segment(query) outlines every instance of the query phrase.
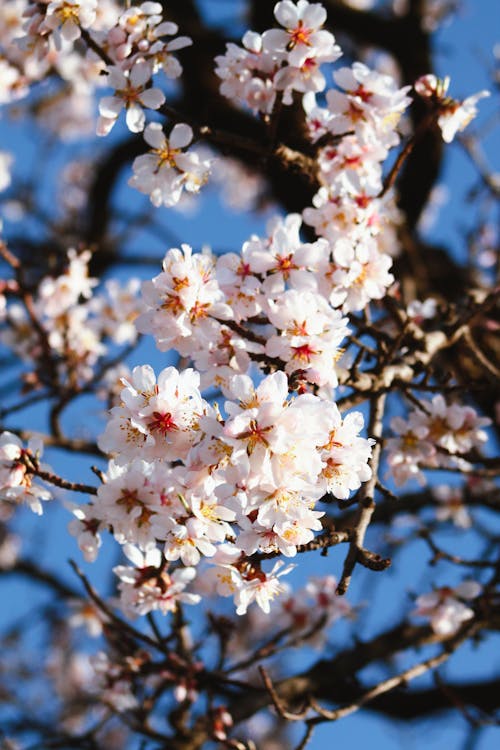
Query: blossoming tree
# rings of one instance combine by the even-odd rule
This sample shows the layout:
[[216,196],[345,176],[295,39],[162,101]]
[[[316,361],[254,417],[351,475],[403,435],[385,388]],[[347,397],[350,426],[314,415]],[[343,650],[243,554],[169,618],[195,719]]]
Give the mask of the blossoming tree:
[[[3,372],[0,447],[0,576],[10,583],[28,579],[52,595],[19,623],[5,617],[0,701],[1,747],[122,748],[305,748],[317,727],[365,709],[396,718],[421,718],[439,711],[460,711],[473,729],[498,722],[498,681],[489,674],[460,682],[441,671],[469,641],[486,651],[500,625],[497,439],[493,406],[498,395],[498,284],[488,228],[500,187],[472,136],[461,136],[488,91],[453,99],[453,85],[432,73],[431,38],[447,4],[427,2],[385,3],[283,1],[247,3],[247,31],[232,39],[204,20],[205,4],[175,0],[134,5],[113,0],[5,0],[0,7],[0,97],[5,121],[29,115],[39,136],[68,156],[62,168],[45,166],[29,180],[18,178],[16,144],[0,153],[0,186],[5,197],[0,298]],[[432,197],[444,146],[458,138],[478,171],[477,222],[466,263],[421,239],[421,215]],[[275,214],[238,249],[194,249],[183,240],[170,242],[172,212],[194,208],[215,185],[235,209]],[[22,532],[34,512],[38,540],[55,517],[67,515],[68,539],[45,558]],[[162,257],[130,252],[130,236],[144,237],[148,227],[161,237]],[[125,212],[114,200],[123,173],[128,183]],[[92,143],[85,161],[67,144]],[[377,612],[376,626],[360,631],[368,612]],[[132,265],[149,271],[146,280],[129,274]],[[397,594],[398,581],[408,588],[409,599]],[[43,633],[30,638],[33,619]],[[362,597],[357,580],[369,583]],[[50,190],[59,196],[46,206]]]

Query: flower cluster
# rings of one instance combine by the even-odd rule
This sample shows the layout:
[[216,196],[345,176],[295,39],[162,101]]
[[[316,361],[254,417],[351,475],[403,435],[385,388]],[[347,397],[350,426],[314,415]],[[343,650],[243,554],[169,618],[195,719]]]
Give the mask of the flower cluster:
[[[225,419],[199,394],[199,374],[189,369],[181,373],[169,366],[156,378],[150,366],[135,367],[129,382],[124,379],[120,405],[112,409],[111,417],[98,445],[114,457],[93,506],[88,506],[88,521],[81,520],[82,546],[91,547],[91,558],[98,546],[98,528],[109,527],[119,543],[137,546],[145,554],[137,564],[139,552],[128,552],[129,558],[139,566],[139,572],[120,568],[122,599],[125,609],[143,612],[156,608],[173,610],[176,598],[196,602],[183,588],[195,575],[195,569],[203,560],[212,559],[214,566],[210,574],[219,594],[234,596],[238,614],[243,614],[254,599],[267,612],[270,600],[284,589],[278,578],[291,570],[280,562],[268,573],[249,558],[257,553],[280,552],[288,557],[295,556],[299,546],[310,542],[322,527],[316,505],[326,493],[344,499],[372,475],[368,464],[372,441],[359,436],[364,420],[359,412],[342,417],[334,403],[307,392],[290,399],[287,377],[282,370],[264,378],[256,388],[248,375],[234,375],[224,392],[228,398],[224,405]],[[187,568],[183,578],[169,570],[169,564],[179,561]],[[95,543],[88,539],[89,525],[93,524]],[[162,544],[162,555],[156,545],[160,540]]]
[[472,523],[471,517],[464,501],[464,492],[462,487],[450,487],[446,485],[438,485],[432,489],[433,495],[437,502],[435,511],[436,519],[443,522],[448,521],[452,521],[455,526],[459,528],[464,529],[471,527]]
[[464,602],[478,597],[483,589],[477,581],[467,580],[454,588],[448,587],[437,588],[433,592],[419,596],[416,601],[417,607],[412,613],[417,616],[428,618],[433,631],[440,635],[448,636],[458,631],[462,624],[474,617],[474,610]]
[[221,93],[227,97],[243,103],[255,112],[271,115],[279,95],[284,104],[292,104],[292,92],[316,92],[324,89],[325,80],[320,70],[321,64],[335,61],[342,54],[333,35],[322,28],[326,20],[326,11],[321,4],[300,0],[295,4],[289,0],[283,0],[275,5],[274,14],[277,21],[283,28],[266,30],[262,35],[248,30],[243,38],[243,47],[229,43],[225,55],[216,56],[216,73],[222,81]]
[[322,240],[311,244],[302,244],[299,237],[300,217],[292,214],[285,220],[272,221],[268,238],[254,237],[243,246],[241,255],[226,253],[216,260],[208,253],[194,254],[188,246],[170,250],[165,257],[162,274],[143,285],[143,296],[148,309],[137,321],[139,331],[154,335],[160,350],[174,348],[181,354],[192,358],[198,370],[204,373],[203,386],[226,383],[233,374],[246,372],[251,360],[266,366],[271,362],[278,362],[289,376],[323,387],[334,387],[338,384],[337,363],[342,353],[340,344],[348,333],[347,321],[332,305],[333,291],[344,306],[346,295],[320,271],[330,268],[328,243]]
[[[304,213],[271,219],[264,237],[253,235],[237,253],[195,253],[187,244],[167,251],[160,274],[141,285],[134,278],[124,286],[110,280],[101,292],[89,274],[90,251],[68,251],[62,272],[41,279],[29,305],[5,303],[3,341],[28,360],[46,364],[52,382],[40,368],[40,382],[83,388],[94,376],[110,343],[133,345],[139,332],[153,336],[161,352],[174,350],[184,359],[185,369],[167,367],[157,376],[148,364],[133,369],[106,363],[99,375],[111,412],[97,446],[111,458],[92,503],[70,508],[74,516],[70,527],[88,561],[96,560],[104,530],[111,531],[131,564],[116,566],[121,606],[128,616],[175,610],[179,603],[197,604],[204,588],[233,598],[239,616],[255,601],[265,614],[275,596],[290,593],[284,607],[295,630],[312,623],[306,612],[312,598],[326,621],[349,612],[337,602],[334,579],[310,584],[303,596],[292,596],[282,578],[294,568],[280,560],[266,568],[266,557],[295,557],[323,528],[322,500],[346,500],[373,476],[370,464],[373,440],[362,436],[365,421],[360,411],[342,415],[332,397],[334,388],[347,380],[343,346],[351,333],[347,316],[364,310],[372,300],[383,300],[394,279],[391,270],[398,213],[383,176],[383,164],[400,139],[398,126],[410,102],[408,86],[401,88],[394,78],[358,62],[333,72],[334,85],[319,104],[316,95],[327,87],[320,65],[334,62],[342,55],[333,35],[323,28],[327,11],[317,2],[281,0],[273,10],[279,28],[244,34],[242,47],[232,44],[215,60],[223,94],[259,113],[268,124],[301,93],[314,173],[321,187]],[[106,136],[124,111],[128,130],[143,134],[150,151],[135,158],[129,184],[148,196],[156,207],[177,205],[184,191],[196,194],[208,178],[211,159],[189,147],[206,129],[176,121],[168,132],[160,122],[146,122],[145,109],[169,111],[155,75],[176,79],[183,71],[174,53],[192,42],[163,17],[162,4],[151,1],[121,9],[111,0],[104,10],[93,0],[60,0],[38,3],[24,2],[25,23],[19,29],[18,56],[6,58],[5,99],[48,71],[32,60],[47,60],[75,92],[93,92],[103,77],[113,93],[100,99],[97,133]],[[387,440],[387,461],[396,485],[413,478],[424,483],[424,469],[466,466],[467,455],[485,441],[484,420],[470,406],[449,405],[440,395],[391,424],[396,436]],[[33,482],[39,456],[8,432],[0,439],[2,494],[7,499],[23,498],[38,513],[48,493]],[[466,124],[483,92],[460,103],[447,98],[448,82],[424,75],[415,85],[416,93],[428,101],[447,141]],[[432,300],[410,306],[407,312],[416,323],[432,314]],[[445,496],[438,517],[468,523]],[[302,220],[315,231],[317,240],[304,242],[300,236]],[[1,185],[8,185],[10,157],[3,154]],[[221,402],[210,403],[201,391],[213,388]],[[124,688],[123,702],[118,689],[117,705],[133,705]],[[455,603],[451,620],[466,619]],[[438,606],[455,596],[440,592]]]
[[167,140],[160,124],[151,122],[146,128],[144,138],[151,148],[149,152],[136,158],[133,164],[133,175],[128,184],[149,196],[154,206],[171,206],[177,204],[184,188],[188,193],[197,193],[207,181],[211,162],[200,157],[197,152],[186,150],[193,138],[193,130],[186,124],[178,123],[173,128]]
[[39,462],[42,452],[42,442],[35,439],[30,440],[27,447],[23,447],[22,441],[12,433],[7,431],[0,434],[0,499],[15,504],[26,504],[34,512],[41,516],[43,511],[41,501],[49,500],[52,496],[49,490],[35,480],[35,472],[41,468]]
[[94,291],[98,281],[89,276],[88,267],[92,253],[87,250],[78,253],[73,248],[67,252],[65,266],[59,275],[43,277],[34,296],[31,313],[19,302],[13,301],[6,306],[4,325],[0,331],[0,340],[27,362],[46,361],[45,348],[49,346],[54,355],[58,357],[58,376],[61,381],[67,379],[73,382],[88,382],[94,377],[96,365],[108,351],[110,344],[134,343],[137,339],[137,331],[133,323],[143,308],[139,295],[139,281],[131,278],[124,286],[113,280],[108,281],[102,291]]
[[450,81],[448,76],[443,79],[436,78],[432,73],[419,78],[415,83],[414,87],[417,94],[425,100],[437,113],[437,122],[441,130],[443,140],[447,143],[451,142],[458,131],[463,131],[477,114],[477,102],[481,99],[489,96],[489,91],[483,90],[468,97],[462,101],[456,100],[447,95]]
[[164,21],[162,17],[163,8],[160,3],[147,1],[138,6],[128,7],[120,16],[116,25],[112,27],[101,41],[103,47],[115,65],[108,66],[108,85],[114,89],[114,95],[101,99],[99,106],[100,116],[97,129],[98,135],[106,135],[114,125],[122,109],[126,109],[126,126],[133,132],[141,132],[145,125],[145,116],[143,108],[158,109],[165,102],[165,94],[159,89],[151,86],[154,75],[162,71],[168,78],[175,79],[181,75],[182,67],[173,53],[191,44],[191,39],[187,37],[175,37],[168,42],[164,42],[164,37],[177,35],[178,28],[175,23]]
[[[312,577],[303,589],[291,594],[287,600],[283,602],[282,609],[285,622],[289,622],[291,627],[296,631],[307,632],[319,622],[326,620],[325,625],[331,624],[344,617],[352,619],[355,615],[353,608],[346,598],[337,595],[337,581],[334,576],[329,575],[324,577]],[[313,634],[312,645],[318,648],[324,644],[325,628]]]
[[144,554],[137,548],[131,545],[124,545],[124,553],[135,567],[119,565],[113,569],[120,580],[119,587],[122,608],[128,616],[132,617],[150,612],[157,609],[164,613],[175,610],[178,602],[189,604],[194,604],[200,601],[200,596],[183,591],[196,575],[195,569],[191,567],[181,567],[167,573],[162,563],[162,556],[160,550],[156,547],[149,547]]
[[[177,24],[163,19],[163,8],[160,3],[148,1],[122,9],[114,0],[98,4],[96,0],[54,0],[50,2],[34,3],[20,0],[25,21],[12,29],[15,20],[19,15],[19,8],[13,0],[9,0],[0,10],[0,20],[4,19],[16,38],[17,45],[12,43],[12,35],[4,40],[0,37],[0,46],[5,46],[8,53],[2,63],[5,68],[0,87],[0,101],[9,101],[29,94],[29,85],[55,70],[65,84],[65,97],[54,97],[41,107],[41,117],[47,125],[58,131],[66,129],[69,135],[79,135],[93,117],[93,96],[96,88],[103,85],[103,80],[114,90],[112,95],[103,97],[99,104],[98,135],[106,135],[112,129],[122,109],[126,109],[126,123],[131,132],[141,132],[145,125],[144,109],[158,109],[166,99],[164,93],[153,85],[153,77],[161,73],[169,79],[178,78],[183,71],[175,53],[193,42],[186,36],[177,36]],[[88,49],[85,55],[73,44],[82,37]]]
[[[353,310],[362,309],[369,299],[382,297],[394,279],[388,271],[392,263],[390,256],[397,253],[397,239],[394,229],[399,221],[399,215],[390,194],[385,195],[381,169],[390,148],[400,143],[396,128],[400,119],[411,100],[407,95],[410,87],[399,88],[393,78],[370,69],[362,63],[355,63],[349,68],[341,68],[333,76],[338,88],[326,91],[327,107],[319,107],[313,94],[303,98],[311,141],[320,143],[317,155],[319,174],[323,185],[313,199],[313,206],[304,210],[304,220],[332,244],[332,255],[338,269],[336,279],[347,289],[353,289],[355,300]],[[367,272],[359,274],[350,265],[359,258]]]
[[[243,48],[229,43],[225,56],[216,57],[217,73],[222,80],[221,93],[267,116],[273,112],[279,93],[285,104],[291,104],[293,91],[302,92],[307,125],[312,142],[321,142],[316,158],[320,180],[324,185],[314,198],[313,206],[304,210],[304,220],[331,243],[338,284],[347,289],[354,287],[355,308],[345,304],[346,309],[360,310],[371,297],[369,281],[366,286],[364,269],[368,266],[377,291],[375,298],[382,297],[394,278],[387,272],[392,262],[389,255],[398,252],[394,226],[400,218],[390,195],[383,199],[382,166],[390,148],[399,143],[398,122],[411,100],[407,95],[411,87],[399,88],[391,76],[378,73],[360,62],[338,70],[333,77],[338,88],[326,91],[327,107],[317,105],[316,93],[325,90],[326,82],[320,70],[321,63],[336,61],[341,53],[332,35],[321,28],[326,19],[326,10],[320,5],[301,0],[296,4],[286,0],[275,5],[275,18],[284,28],[267,30],[261,35],[248,31],[243,38]],[[341,239],[351,241],[350,259],[345,258],[345,248],[335,249],[335,243]],[[360,258],[363,273],[354,274],[350,268],[350,260]],[[365,247],[367,240],[371,249]]]
[[49,50],[49,38],[53,41],[56,49],[60,49],[65,42],[71,44],[81,37],[82,30],[90,29],[96,20],[97,0],[53,0],[48,2],[36,3],[27,3],[23,15],[26,20],[22,27],[26,35],[21,37],[26,47],[38,47],[39,52]]
[[118,66],[110,67],[107,81],[110,87],[115,89],[113,95],[104,97],[100,100],[99,107],[100,116],[97,126],[97,134],[103,136],[110,132],[117,120],[122,109],[126,109],[126,124],[129,130],[134,133],[143,132],[145,125],[145,117],[144,108],[157,109],[165,102],[165,96],[161,90],[149,86],[152,74],[151,69],[147,63],[140,60],[129,71],[125,72]]
[[486,417],[479,417],[474,408],[455,403],[448,405],[442,395],[437,395],[430,401],[422,402],[421,407],[411,411],[406,419],[397,416],[391,420],[391,428],[399,436],[386,440],[387,462],[390,469],[390,473],[397,485],[401,485],[410,479],[415,479],[424,486],[426,480],[423,469],[428,468],[467,466],[466,454],[474,448],[478,448],[486,442],[487,435],[483,428],[491,423]]

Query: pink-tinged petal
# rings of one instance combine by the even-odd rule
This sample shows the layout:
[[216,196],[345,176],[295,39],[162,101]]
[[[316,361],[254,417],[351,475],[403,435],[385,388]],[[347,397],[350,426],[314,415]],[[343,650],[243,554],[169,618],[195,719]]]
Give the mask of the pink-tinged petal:
[[293,29],[298,25],[299,17],[297,6],[290,0],[283,0],[278,2],[274,9],[274,14],[277,21],[284,27],[288,29]]
[[128,107],[126,115],[126,124],[130,131],[135,133],[142,132],[144,128],[145,122],[145,115],[141,107],[138,104],[134,103]]
[[172,52],[192,45],[193,43],[192,38],[185,36],[181,36],[169,42],[166,46],[167,51]]
[[[125,555],[136,567],[140,568],[144,566],[144,556],[140,550],[136,547],[131,544],[124,544],[123,551]],[[127,568],[122,568],[122,566],[118,566],[125,572],[126,571],[128,572]]]
[[144,86],[150,79],[152,75],[152,71],[150,66],[144,62],[137,62],[133,67],[130,72],[130,80],[134,88],[139,88]]
[[96,134],[99,136],[106,136],[111,130],[116,122],[116,118],[107,118],[102,116],[98,118],[96,130]]
[[252,31],[247,31],[244,35],[242,39],[243,46],[248,50],[254,52],[259,53],[262,49],[262,37],[259,33]]
[[98,109],[101,116],[108,119],[116,119],[121,111],[124,105],[124,101],[120,98],[115,96],[108,96],[102,98],[99,103]]
[[262,46],[264,50],[271,52],[279,51],[284,53],[291,37],[285,31],[278,29],[271,29],[264,32],[262,36]]
[[442,135],[443,140],[447,143],[451,143],[453,140],[457,130],[456,123],[448,115],[443,115],[438,118],[438,124],[441,129]]
[[321,4],[317,3],[316,4],[312,4],[307,7],[302,15],[302,18],[304,26],[311,29],[316,29],[323,25],[327,18],[327,13],[325,8]]
[[184,123],[179,123],[175,125],[170,134],[169,141],[170,146],[175,149],[187,147],[192,140],[193,136],[193,132],[190,126]]
[[308,45],[298,44],[288,53],[288,61],[291,66],[298,68],[302,66],[309,57],[314,56],[315,53],[311,54],[311,49]]
[[455,589],[456,594],[461,597],[467,599],[472,599],[478,597],[482,590],[482,586],[476,581],[468,580],[470,581],[465,581],[458,585]]
[[157,109],[162,106],[165,101],[165,96],[160,89],[152,88],[153,89],[148,89],[141,94],[140,99],[141,103],[146,107],[152,109]]
[[311,36],[311,42],[318,55],[318,53],[325,54],[331,47],[337,54],[337,56],[341,56],[341,50],[335,43],[335,37],[329,32],[325,30],[320,30],[315,32]]
[[79,13],[79,21],[81,28],[87,29],[95,22],[96,16],[95,8],[89,8],[81,7]]
[[112,88],[117,89],[123,89],[127,88],[128,83],[128,79],[120,68],[114,66],[109,69],[109,72],[106,83]]
[[183,70],[181,65],[177,59],[172,55],[168,55],[166,59],[162,63],[161,67],[163,71],[168,78],[174,79],[178,78],[182,74]]
[[[171,36],[175,35],[178,31],[178,26],[173,22],[168,21],[164,21],[155,27],[155,36],[158,38],[162,36]],[[162,12],[160,9],[160,13]]]
[[81,36],[81,30],[78,24],[71,19],[69,19],[62,25],[61,30],[61,34],[64,39],[69,42],[73,42]]
[[163,12],[163,8],[160,2],[155,2],[148,0],[141,4],[141,8],[142,12],[148,15],[159,15]]
[[352,68],[344,67],[334,73],[334,77],[335,83],[343,89],[348,90],[355,89],[357,86],[357,82],[355,78],[351,69]]
[[160,123],[150,123],[146,128],[144,134],[144,139],[152,148],[157,149],[163,149],[166,144],[166,139],[164,134]]

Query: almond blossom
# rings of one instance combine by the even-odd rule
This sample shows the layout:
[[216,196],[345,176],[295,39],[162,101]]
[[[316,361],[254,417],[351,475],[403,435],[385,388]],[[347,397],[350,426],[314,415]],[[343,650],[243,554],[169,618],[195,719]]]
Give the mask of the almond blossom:
[[232,565],[228,562],[222,562],[223,558],[218,562],[218,566],[210,571],[211,577],[216,583],[218,594],[224,596],[233,596],[236,607],[236,615],[245,615],[249,606],[254,600],[265,614],[269,614],[271,610],[271,602],[278,596],[287,590],[286,585],[279,580],[283,576],[289,574],[295,566],[289,565],[284,567],[283,561],[277,561],[269,573],[266,573],[260,569],[254,568],[250,565]]
[[97,280],[88,276],[88,266],[92,255],[89,249],[79,253],[73,248],[67,252],[68,264],[64,273],[56,277],[45,276],[38,287],[39,305],[42,314],[55,318],[61,315],[76,305],[80,297],[91,298],[92,290],[97,284]]
[[334,81],[343,91],[331,89],[326,94],[328,106],[332,116],[326,125],[331,133],[346,133],[354,130],[355,134],[361,138],[367,133],[375,132],[378,139],[384,146],[389,147],[398,143],[399,139],[395,131],[396,126],[401,116],[411,101],[407,94],[411,87],[405,87],[398,89],[393,78],[372,70],[362,63],[356,62],[349,68],[342,68],[334,73]]
[[139,331],[153,334],[159,348],[165,351],[175,347],[182,355],[189,355],[206,346],[216,337],[220,327],[219,318],[226,319],[232,317],[231,311],[217,282],[215,271],[215,262],[210,253],[193,254],[190,246],[183,244],[181,249],[174,248],[168,251],[163,262],[163,272],[149,282],[144,282],[142,290],[147,311],[138,317],[137,324]]
[[87,562],[93,562],[97,559],[98,551],[102,544],[102,537],[100,532],[103,531],[106,526],[96,515],[92,504],[82,506],[70,505],[69,509],[75,517],[68,525],[68,529],[71,535],[76,536],[79,547],[84,557]]
[[263,49],[262,37],[255,32],[247,31],[242,40],[243,48],[233,43],[228,43],[225,55],[220,55],[215,58],[216,65],[215,74],[223,80],[220,88],[221,94],[244,104],[254,111],[270,114],[275,104],[277,91],[273,83],[273,79],[280,66],[279,62],[273,55],[266,53]]
[[153,149],[146,154],[135,158],[133,165],[134,176],[129,179],[129,185],[150,196],[151,203],[156,206],[173,206],[179,202],[183,189],[191,193],[197,193],[207,180],[211,164],[206,160],[202,160],[196,152],[186,150],[193,137],[193,132],[189,125],[179,123],[174,126],[167,141],[160,123],[151,123],[145,128],[144,139]]
[[462,487],[451,487],[444,485],[440,485],[432,489],[432,493],[438,503],[435,509],[436,518],[440,521],[452,521],[455,526],[464,529],[472,527],[472,519],[466,506],[464,500]]
[[419,78],[414,85],[415,91],[435,109],[438,115],[437,122],[441,130],[443,140],[447,143],[451,142],[458,131],[463,131],[477,114],[477,103],[480,99],[490,96],[490,91],[483,90],[461,101],[453,99],[447,95],[450,81],[448,75],[442,80],[432,74],[428,74]]
[[39,515],[43,514],[42,502],[52,498],[51,492],[45,487],[34,480],[34,471],[43,450],[42,442],[37,439],[30,440],[26,449],[18,436],[10,432],[5,431],[0,434],[0,500],[21,504],[26,504],[35,513]]
[[136,459],[127,465],[119,466],[110,461],[106,478],[106,482],[99,487],[94,511],[100,521],[112,527],[116,540],[122,544],[128,542],[139,546],[146,550],[152,539],[164,537],[175,522],[170,513],[170,508],[163,503],[163,489],[155,474],[155,465]]
[[88,29],[94,23],[96,16],[97,0],[54,0],[47,5],[45,18],[43,23],[41,29],[46,30],[53,31],[60,28],[61,37],[69,42],[73,42],[81,36],[81,29]]
[[339,239],[333,247],[333,259],[336,267],[331,276],[331,282],[333,287],[329,300],[334,307],[341,306],[343,312],[357,311],[363,309],[371,299],[382,299],[395,278],[389,271],[392,265],[392,260],[389,255],[379,252],[376,241],[371,237],[367,237],[358,243],[352,243],[347,240]]
[[293,101],[292,91],[317,92],[324,90],[325,80],[320,68],[321,64],[335,61],[342,54],[333,35],[321,27],[326,19],[326,10],[319,4],[311,4],[305,0],[300,0],[295,4],[289,0],[284,0],[275,6],[275,19],[286,29],[268,29],[261,35],[252,31],[247,31],[242,40],[243,47],[228,43],[226,54],[216,57],[216,74],[222,79],[221,94],[245,104],[255,112],[261,112],[267,116],[272,113],[279,91],[284,105],[290,105]]
[[340,344],[348,332],[347,321],[339,312],[333,310],[322,296],[308,291],[301,292],[291,289],[283,293],[276,302],[270,300],[268,318],[279,330],[279,335],[270,337],[266,345],[266,353],[273,357],[278,357],[285,362],[285,372],[289,374],[298,371],[308,380],[322,386],[328,384],[334,388],[338,383],[335,365],[341,354]]
[[279,578],[290,573],[294,566],[290,565],[283,568],[284,563],[281,561],[277,561],[269,573],[248,571],[244,571],[238,588],[234,597],[237,615],[242,615],[246,613],[248,607],[252,601],[256,601],[264,613],[269,614],[271,608],[269,603],[286,590],[284,584],[278,580]]
[[474,617],[474,610],[464,602],[478,597],[482,591],[482,587],[478,582],[470,580],[462,583],[454,588],[446,587],[438,588],[430,593],[419,596],[416,601],[417,607],[412,613],[413,615],[428,618],[433,631],[439,635],[448,636],[458,631],[461,625]]
[[478,448],[487,441],[487,434],[483,428],[492,422],[487,418],[479,417],[474,408],[456,403],[448,404],[442,395],[438,394],[430,401],[422,401],[422,408],[413,410],[405,421],[402,417],[395,417],[391,422],[391,428],[401,437],[388,439],[386,446],[388,453],[387,458],[391,473],[397,484],[402,484],[411,478],[416,478],[422,486],[426,480],[421,468],[451,467],[464,464],[464,459],[460,458],[460,454],[465,454],[474,448]]
[[99,101],[99,111],[100,115],[97,127],[97,134],[103,136],[109,133],[117,120],[122,109],[126,109],[126,124],[130,131],[136,133],[144,131],[145,117],[143,108],[158,109],[165,101],[165,96],[160,89],[147,87],[152,75],[151,69],[147,63],[138,61],[127,74],[117,66],[110,66],[107,81],[108,85],[116,90],[113,95],[104,97]]
[[277,21],[286,30],[278,29],[267,30],[263,35],[263,47],[265,51],[270,52],[284,59],[292,66],[300,69],[308,59],[318,58],[318,62],[331,62],[337,59],[341,54],[340,48],[334,44],[334,38],[331,33],[321,28],[326,21],[327,15],[325,8],[320,3],[310,3],[306,0],[298,0],[297,4],[287,0],[283,0],[275,5],[274,14]]
[[162,561],[161,551],[156,547],[150,546],[143,552],[132,545],[126,544],[123,548],[124,555],[133,563],[134,567],[119,565],[112,569],[119,579],[120,605],[127,616],[135,617],[156,610],[166,613],[170,611],[175,611],[178,603],[195,604],[201,600],[199,595],[185,591],[186,586],[193,580],[196,574],[194,567],[178,568],[169,573]]

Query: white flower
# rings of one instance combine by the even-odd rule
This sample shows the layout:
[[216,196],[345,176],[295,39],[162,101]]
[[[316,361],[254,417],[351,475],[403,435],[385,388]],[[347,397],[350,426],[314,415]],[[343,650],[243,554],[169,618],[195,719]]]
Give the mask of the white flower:
[[324,7],[318,3],[310,3],[305,0],[300,0],[295,4],[289,0],[283,0],[275,5],[274,12],[275,18],[285,30],[273,29],[264,32],[262,38],[264,51],[278,55],[287,61],[290,66],[301,68],[307,60],[317,58],[322,62],[331,62],[337,59],[341,54],[340,49],[335,43],[335,39],[331,33],[321,29],[326,20],[327,15]]
[[269,614],[270,610],[270,602],[280,594],[286,591],[286,586],[278,580],[282,576],[286,575],[294,569],[295,565],[290,565],[281,570],[282,566],[284,565],[283,561],[277,561],[269,573],[265,573],[262,571],[255,571],[255,573],[250,573],[242,579],[240,586],[235,593],[234,600],[237,607],[236,614],[241,615],[245,614],[250,603],[255,601],[265,614]]
[[439,504],[435,510],[436,518],[440,521],[446,521],[451,520],[455,526],[463,529],[471,527],[472,521],[470,514],[464,504],[462,487],[454,488],[445,485],[441,485],[432,489],[432,493]]
[[416,92],[433,106],[438,115],[437,121],[442,133],[443,140],[448,143],[452,141],[458,131],[464,130],[470,122],[477,114],[477,109],[476,105],[479,100],[490,95],[489,91],[483,90],[466,98],[462,101],[453,99],[447,95],[450,80],[448,76],[442,80],[431,74],[419,77],[414,86]]
[[342,68],[334,73],[334,80],[345,92],[330,89],[326,95],[328,107],[332,116],[327,125],[328,129],[334,133],[343,133],[354,130],[356,134],[363,138],[369,130],[387,147],[398,144],[399,138],[395,130],[403,112],[412,101],[407,95],[411,87],[407,86],[399,89],[391,76],[379,73],[356,61],[351,68]]
[[[26,503],[34,513],[41,515],[43,511],[41,502],[52,498],[51,493],[44,487],[34,481],[34,475],[30,467],[33,458],[37,463],[43,449],[41,441],[33,439],[29,441],[27,448],[23,447],[22,441],[12,433],[6,431],[0,434],[0,500],[5,500],[16,503]],[[48,470],[47,465],[39,467]]]
[[152,74],[150,66],[146,63],[140,61],[134,64],[128,75],[116,66],[109,68],[109,74],[107,82],[109,86],[115,89],[114,95],[103,97],[99,103],[99,111],[100,115],[97,128],[97,135],[107,135],[114,125],[122,109],[126,108],[126,122],[128,129],[135,133],[141,132],[144,128],[145,122],[145,115],[142,107],[157,109],[165,102],[165,96],[161,90],[154,88],[146,88]]
[[174,248],[168,251],[163,262],[163,271],[151,281],[143,283],[142,292],[147,311],[137,319],[137,327],[140,332],[153,334],[160,349],[164,351],[174,347],[180,354],[192,356],[196,351],[205,348],[216,339],[221,326],[217,320],[230,318],[232,313],[218,284],[215,273],[215,258],[208,252],[194,254],[188,245],[183,244],[180,249]]
[[417,607],[412,614],[429,618],[432,629],[439,635],[447,636],[457,632],[463,623],[474,617],[474,611],[462,601],[476,598],[482,591],[481,585],[474,581],[465,581],[455,588],[443,587],[437,589],[431,593],[419,596],[416,601]]
[[55,0],[47,5],[45,20],[42,25],[41,30],[47,29],[52,31],[59,27],[61,35],[66,42],[73,42],[81,36],[81,29],[87,29],[92,26],[96,18],[97,0]]
[[168,140],[165,136],[159,123],[151,123],[145,128],[144,139],[153,149],[146,154],[138,157],[133,162],[134,175],[129,181],[129,185],[148,195],[154,206],[172,206],[178,203],[184,188],[191,193],[198,192],[208,178],[210,163],[206,160],[201,160],[197,153],[185,151],[193,137],[192,129],[186,124],[179,123],[174,126]]
[[87,562],[95,562],[99,549],[102,544],[102,539],[99,531],[103,529],[104,525],[96,515],[94,506],[89,504],[82,506],[68,506],[75,517],[68,526],[69,533],[77,537],[78,544]]
[[57,318],[77,304],[80,297],[91,298],[92,290],[97,284],[98,280],[88,276],[88,266],[92,253],[88,250],[78,253],[73,249],[69,249],[67,255],[69,261],[66,272],[54,278],[46,277],[41,281],[38,291],[38,304],[41,313],[52,318]]
[[119,565],[112,570],[119,578],[120,602],[125,614],[134,617],[138,615],[143,615],[155,610],[159,610],[164,613],[175,610],[178,603],[194,604],[200,602],[200,596],[186,592],[185,588],[195,577],[196,573],[194,568],[179,568],[170,573],[163,564],[160,550],[151,544],[144,552],[127,543],[122,550],[135,567]]

